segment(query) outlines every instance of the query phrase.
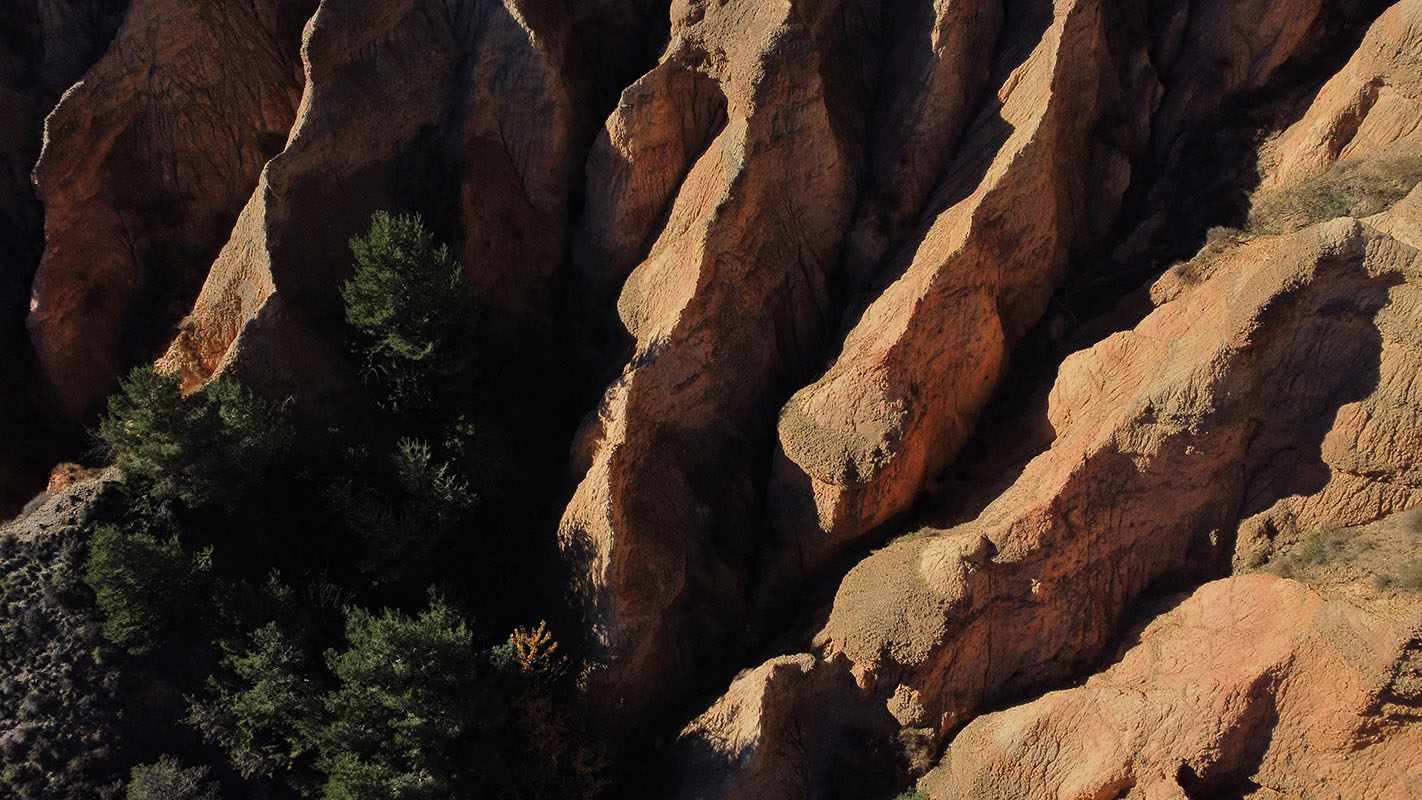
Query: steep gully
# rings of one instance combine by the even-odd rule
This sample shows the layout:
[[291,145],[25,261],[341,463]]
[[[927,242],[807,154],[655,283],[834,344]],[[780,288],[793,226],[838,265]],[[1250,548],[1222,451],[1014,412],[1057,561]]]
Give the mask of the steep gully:
[[42,210],[29,177],[41,149],[44,118],[63,94],[101,55],[123,19],[128,0],[84,3],[61,0],[28,0],[9,4],[0,13],[0,152],[5,153],[0,168],[0,252],[0,371],[9,383],[0,393],[0,495],[0,514],[10,515],[44,484],[44,473],[50,465],[77,446],[77,432],[52,411],[54,401],[42,388],[43,381],[31,351],[25,325],[30,286],[43,249]]
[[[1358,3],[1064,3],[824,3],[672,3],[667,53],[623,92],[610,116],[596,106],[645,68],[635,56],[663,11],[648,4],[593,4],[576,20],[534,3],[386,4],[379,12],[326,2],[298,36],[287,26],[274,55],[288,103],[269,130],[292,129],[270,162],[261,125],[244,129],[258,148],[243,159],[239,186],[204,213],[185,207],[174,218],[204,225],[181,264],[217,259],[163,363],[195,381],[225,371],[273,392],[336,408],[351,377],[330,337],[345,240],[374,207],[422,209],[461,250],[472,280],[506,329],[492,332],[497,349],[553,364],[552,352],[572,352],[610,388],[575,440],[575,491],[558,528],[581,589],[594,660],[587,696],[621,718],[681,719],[778,631],[805,587],[844,557],[884,537],[958,453],[1005,378],[1012,352],[1096,251],[1198,234],[1163,225],[1191,178],[1191,131],[1207,129],[1226,98],[1266,87],[1291,57],[1313,57],[1330,28],[1357,30],[1381,9]],[[111,329],[54,349],[48,375],[72,415],[91,408],[127,357]],[[549,471],[574,416],[595,403],[576,397],[552,403],[563,423],[548,426]],[[63,375],[72,355],[94,345],[120,352],[77,374],[93,384],[76,386]],[[126,32],[189,27],[135,5]],[[136,209],[142,229],[177,239],[159,209]],[[617,79],[590,88],[580,69],[612,59]],[[368,80],[394,65],[410,74],[447,76],[442,82]],[[558,296],[576,310],[577,327],[548,317]],[[549,509],[563,489],[549,479],[531,505]],[[30,317],[37,344],[54,341],[43,313]],[[156,161],[193,152],[158,137]],[[1220,32],[1266,30],[1269,41],[1241,42]],[[125,284],[113,303],[150,305]],[[331,204],[334,179],[349,203]],[[599,34],[624,30],[626,46]],[[555,394],[543,384],[517,394]]]

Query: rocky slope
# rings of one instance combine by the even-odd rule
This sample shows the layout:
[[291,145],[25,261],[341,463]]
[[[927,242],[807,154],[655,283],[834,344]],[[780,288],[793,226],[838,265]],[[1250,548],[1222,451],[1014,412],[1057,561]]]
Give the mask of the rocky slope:
[[[1422,786],[1416,722],[1422,697],[1418,676],[1419,641],[1415,624],[1369,614],[1346,602],[1328,601],[1299,583],[1266,576],[1243,576],[1206,584],[1135,635],[1139,639],[1114,664],[1079,687],[1052,692],[1027,704],[979,717],[955,736],[942,763],[920,783],[930,797],[1160,797],[1221,796],[1230,791],[1261,797],[1338,796],[1405,797]],[[1210,674],[1210,691],[1198,691],[1200,671]]]
[[[924,530],[878,551],[855,566],[842,581],[810,662],[811,691],[842,699],[812,705],[797,718],[828,749],[855,727],[871,726],[910,743],[924,759],[986,704],[1081,675],[1115,636],[1130,604],[1159,579],[1218,568],[1230,561],[1243,521],[1274,533],[1263,542],[1240,535],[1240,548],[1281,547],[1290,543],[1278,530],[1312,530],[1324,524],[1358,524],[1419,502],[1412,458],[1393,473],[1378,442],[1407,442],[1419,428],[1412,380],[1421,354],[1408,333],[1419,323],[1422,260],[1416,250],[1360,221],[1345,217],[1282,237],[1261,238],[1168,274],[1151,289],[1159,306],[1137,325],[1065,360],[1047,399],[1048,447],[975,520],[944,530]],[[833,782],[801,758],[803,733],[787,742],[765,737],[755,744],[810,781],[799,790]],[[711,712],[683,732],[683,746],[697,764],[726,723]],[[717,705],[750,690],[742,684]]]
[[[581,638],[582,701],[616,738],[648,725],[676,743],[647,756],[675,775],[665,786],[636,775],[616,788],[697,797],[887,797],[913,777],[930,797],[1198,796],[1212,791],[1398,797],[1418,793],[1414,667],[1419,608],[1396,586],[1386,603],[1248,573],[1290,562],[1324,530],[1354,529],[1422,503],[1422,202],[1422,114],[1422,2],[1342,0],[943,0],[934,3],[813,0],[255,2],[208,11],[140,0],[84,14],[44,1],[10,12],[0,86],[6,276],[10,364],[35,363],[57,415],[87,421],[125,368],[153,360],[192,387],[223,374],[293,404],[315,427],[346,425],[360,385],[345,350],[339,287],[351,269],[347,243],[378,209],[419,212],[458,255],[485,314],[481,345],[535,378],[493,372],[491,393],[539,390],[520,422],[567,438],[567,485],[543,487],[542,535],[561,549]],[[33,202],[18,188],[31,170],[44,216]],[[1183,699],[1201,673],[1219,677]]]

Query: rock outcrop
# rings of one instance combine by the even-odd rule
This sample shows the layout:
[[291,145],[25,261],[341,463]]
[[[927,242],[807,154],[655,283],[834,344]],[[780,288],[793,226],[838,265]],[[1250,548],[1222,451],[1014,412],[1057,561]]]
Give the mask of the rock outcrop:
[[42,213],[29,176],[39,155],[44,119],[60,97],[103,52],[123,16],[127,0],[103,0],[99,2],[74,2],[70,0],[15,0],[0,11],[0,27],[6,32],[5,47],[0,50],[0,240],[6,244],[0,255],[0,351],[8,366],[12,348],[23,346],[13,335],[25,313],[31,281],[40,256],[42,240]]
[[[1422,260],[1415,249],[1358,220],[1342,218],[1288,236],[1259,239],[1165,275],[1152,290],[1159,307],[1137,326],[1066,359],[1049,397],[1047,422],[1056,436],[1005,491],[972,522],[894,543],[859,563],[843,580],[817,650],[824,664],[845,660],[861,692],[894,720],[879,719],[881,736],[899,729],[919,738],[927,753],[992,699],[1065,680],[1087,666],[1111,641],[1128,606],[1156,580],[1180,570],[1220,568],[1232,556],[1232,533],[1240,520],[1302,495],[1327,508],[1335,523],[1355,524],[1422,501],[1415,486],[1362,471],[1369,481],[1331,497],[1320,491],[1351,478],[1352,459],[1367,457],[1372,445],[1347,433],[1353,407],[1371,409],[1369,436],[1405,441],[1417,427],[1410,378],[1418,351],[1405,332],[1422,322]],[[830,705],[800,724],[828,732],[871,713]],[[684,735],[690,747],[718,735],[715,727],[691,728]]]
[[[1160,168],[1179,157],[1178,138],[1231,96],[1266,85],[1286,62],[1320,39],[1323,2],[1207,4],[1179,13],[1103,1],[1009,4],[953,2],[914,12],[835,2],[745,8],[698,2],[674,5],[670,44],[660,64],[627,90],[589,159],[587,203],[575,240],[576,285],[595,310],[615,303],[632,348],[574,447],[579,486],[565,513],[559,535],[578,576],[598,664],[617,664],[592,693],[613,708],[673,695],[728,640],[745,637],[746,610],[774,607],[865,535],[907,511],[957,454],[1006,373],[1009,352],[1043,314],[1071,259],[1106,233],[1141,161]],[[794,46],[803,64],[772,68]],[[712,466],[729,460],[746,465],[733,475]],[[1278,22],[1278,31],[1254,26],[1260,17]],[[765,410],[788,397],[773,420]]]
[[838,16],[853,4],[828,3],[811,15],[786,1],[752,5],[693,4],[678,7],[667,52],[659,66],[626,91],[590,161],[591,196],[583,236],[598,245],[598,258],[583,263],[583,278],[598,298],[620,285],[616,309],[635,343],[631,357],[581,436],[591,460],[560,524],[560,541],[574,559],[601,664],[615,663],[590,695],[610,708],[632,709],[661,701],[696,677],[743,626],[759,473],[755,456],[784,385],[808,365],[833,315],[828,289],[839,254],[838,240],[849,221],[856,156],[848,150],[844,105],[854,103],[822,78],[841,66],[821,60],[823,52],[854,52]]
[[1387,9],[1370,28],[1347,65],[1321,88],[1303,117],[1286,129],[1277,144],[1267,182],[1275,186],[1295,182],[1339,159],[1366,157],[1400,142],[1422,144],[1422,63],[1416,54],[1422,43],[1422,2],[1404,0]]
[[1163,798],[1236,796],[1265,797],[1363,797],[1400,800],[1422,794],[1422,790],[1422,604],[1413,602],[1413,613],[1400,619],[1382,619],[1344,601],[1328,601],[1302,584],[1270,576],[1244,576],[1206,584],[1135,635],[1136,642],[1109,668],[1079,687],[1052,692],[1032,702],[976,718],[953,739],[941,764],[918,784],[932,800],[1087,797]]
[[[781,412],[773,485],[778,531],[804,570],[813,572],[853,541],[905,511],[957,455],[1006,371],[1011,347],[1039,320],[1071,257],[1104,233],[1140,163],[1167,177],[1184,152],[1191,126],[1210,116],[1231,96],[1266,86],[1282,65],[1317,41],[1324,4],[1319,0],[1295,2],[1206,3],[1153,7],[1139,19],[1115,4],[1055,3],[1052,24],[1025,37],[1032,53],[1009,71],[998,61],[999,83],[951,163],[948,176],[921,214],[923,222],[878,269],[889,283],[853,316],[834,358],[820,378],[794,395]],[[1162,206],[1175,181],[1163,180],[1146,195],[1146,207]],[[1013,52],[1022,21],[999,42],[999,59]]]
[[1129,182],[1131,154],[1144,143],[1155,83],[1143,50],[1117,52],[1108,39],[1107,15],[1097,2],[1060,2],[1010,19],[986,107],[979,111],[947,175],[924,212],[926,221],[882,270],[893,278],[855,318],[825,375],[795,394],[782,410],[772,495],[780,518],[777,526],[806,573],[818,569],[845,543],[907,509],[928,479],[937,475],[960,448],[1005,371],[1009,349],[1039,317],[1081,238],[1103,231]]
[[[1363,331],[1375,349],[1351,373],[1353,399],[1341,405],[1331,419],[1318,419],[1303,439],[1271,438],[1258,440],[1252,448],[1273,450],[1270,464],[1252,477],[1236,538],[1234,565],[1240,569],[1258,566],[1282,547],[1296,543],[1305,533],[1325,527],[1357,525],[1419,504],[1422,494],[1422,395],[1412,379],[1422,368],[1422,351],[1410,330],[1422,314],[1422,293],[1410,279],[1388,290],[1388,299],[1373,321],[1373,331]],[[1364,222],[1368,228],[1387,232],[1393,241],[1406,243],[1410,250],[1422,242],[1422,191],[1415,190],[1395,207]],[[1294,487],[1275,499],[1262,503],[1282,486]],[[1324,338],[1314,339],[1320,349],[1333,345]],[[1408,258],[1405,250],[1388,257]]]
[[[497,361],[484,382],[498,398],[479,432],[512,430],[526,452],[490,468],[538,486],[506,505],[566,558],[585,630],[564,640],[583,657],[577,682],[602,731],[682,730],[671,748],[683,798],[866,798],[915,776],[933,797],[1416,794],[1418,610],[1408,598],[1377,604],[1357,571],[1299,567],[1323,535],[1403,559],[1402,536],[1361,527],[1422,504],[1422,189],[1380,214],[1422,177],[1422,0],[1400,0],[1370,23],[1346,66],[1325,82],[1308,60],[1335,66],[1381,4],[1356,0],[936,0],[590,0],[295,0],[196,5],[153,0],[27,0],[0,12],[0,238],[0,371],[33,348],[49,390],[77,431],[126,367],[154,359],[190,389],[218,375],[237,378],[336,436],[370,421],[345,339],[340,287],[373,211],[415,212],[458,254],[483,313],[477,348]],[[1234,137],[1269,116],[1248,232],[1216,227],[1200,254],[1142,285],[1171,246],[1204,236],[1213,206],[1172,229],[1203,142]],[[1016,448],[944,479],[975,433],[996,402]],[[1277,225],[1259,225],[1271,200],[1308,186],[1322,198]],[[33,454],[0,462],[0,485],[49,467]],[[1013,359],[1043,391],[1002,398]],[[15,405],[0,385],[0,447],[32,451],[5,427]],[[547,480],[581,412],[565,485]],[[1107,307],[1134,289],[1117,311],[1070,331],[1073,313]],[[1220,185],[1253,183],[1254,161],[1241,157]],[[1367,211],[1329,195],[1335,183],[1367,194]],[[1112,651],[1119,662],[1076,687],[1029,699],[1092,673]],[[33,161],[44,213],[24,188]],[[58,512],[58,485],[31,521]],[[1215,682],[1192,694],[1190,680],[1208,670]],[[730,682],[711,707],[690,705]]]
[[46,121],[45,146],[35,170],[36,185],[45,207],[46,251],[34,281],[28,325],[40,365],[64,409],[75,419],[94,409],[127,366],[152,359],[167,344],[173,324],[188,310],[211,262],[267,159],[279,151],[291,125],[301,87],[297,49],[304,4],[264,2],[247,7],[227,5],[212,8],[137,0],[109,52],[66,95]]
[[[364,232],[375,209],[423,213],[439,237],[453,244],[494,326],[494,341],[538,334],[552,316],[550,281],[561,262],[570,195],[590,127],[578,72],[590,52],[565,13],[534,2],[477,2],[452,7],[407,0],[375,7],[351,2],[326,2],[307,25],[302,50],[307,84],[286,148],[267,165],[189,316],[161,364],[182,374],[189,385],[218,373],[231,374],[279,395],[294,395],[314,408],[349,391],[339,349],[341,318],[338,287],[351,268],[347,240]],[[603,17],[640,18],[642,3],[606,1],[580,9],[590,32]],[[629,58],[617,45],[640,42],[636,29],[601,44],[613,60]]]
[[62,95],[104,51],[122,19],[128,0],[13,0],[0,9],[0,374],[5,377],[0,383],[0,519],[15,513],[44,483],[44,475],[55,460],[73,455],[75,430],[66,430],[42,386],[25,325],[32,282],[43,248],[43,213],[30,176],[40,152],[44,119]]

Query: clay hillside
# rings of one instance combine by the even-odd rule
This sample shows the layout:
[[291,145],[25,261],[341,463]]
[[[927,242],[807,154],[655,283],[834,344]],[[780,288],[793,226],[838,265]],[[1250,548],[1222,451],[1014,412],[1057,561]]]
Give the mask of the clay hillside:
[[1408,800],[1422,784],[1422,0],[3,0],[0,25],[0,796],[20,800],[443,800],[1008,800]]

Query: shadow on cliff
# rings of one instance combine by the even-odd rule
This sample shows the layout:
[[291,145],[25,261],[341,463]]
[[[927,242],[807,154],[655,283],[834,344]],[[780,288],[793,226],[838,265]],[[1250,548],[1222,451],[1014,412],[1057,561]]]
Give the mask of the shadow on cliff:
[[44,121],[63,93],[103,54],[126,14],[129,0],[99,0],[64,9],[47,9],[43,15],[37,0],[13,0],[0,9],[0,166],[0,520],[15,514],[29,497],[44,487],[45,475],[57,460],[77,460],[84,445],[81,429],[63,420],[56,402],[46,394],[25,325],[32,280],[44,248],[43,211],[29,176],[39,155]]
[[[1386,0],[1366,0],[1351,7],[1327,6],[1319,42],[1284,63],[1265,87],[1226,98],[1219,111],[1195,121],[1178,134],[1178,157],[1157,161],[1156,148],[1146,147],[1132,163],[1131,181],[1112,229],[1098,244],[1077,256],[1042,318],[1013,350],[1008,372],[990,404],[984,409],[973,436],[952,465],[932,483],[918,510],[928,524],[941,528],[972,517],[1015,479],[1031,458],[1051,444],[1052,432],[1046,421],[1046,395],[1064,358],[1120,331],[1132,328],[1154,308],[1140,292],[1173,265],[1197,254],[1211,229],[1242,227],[1250,207],[1250,197],[1260,181],[1259,147],[1270,132],[1281,130],[1302,116],[1324,83],[1349,60],[1371,24],[1391,3]],[[1148,224],[1153,217],[1169,221],[1157,229]]]

